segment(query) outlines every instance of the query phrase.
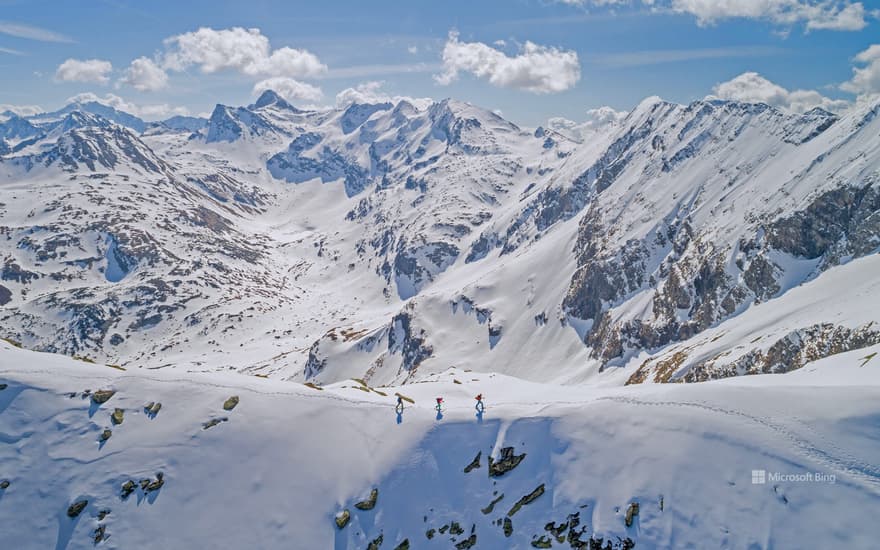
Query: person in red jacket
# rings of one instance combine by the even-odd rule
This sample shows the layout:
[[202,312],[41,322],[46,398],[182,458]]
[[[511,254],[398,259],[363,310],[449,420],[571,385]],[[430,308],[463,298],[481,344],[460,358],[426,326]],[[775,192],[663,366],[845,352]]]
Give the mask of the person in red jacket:
[[478,394],[475,398],[477,402],[475,407],[478,412],[483,412],[484,409],[483,398],[482,394]]
[[438,412],[441,411],[441,406],[443,402],[443,398],[441,397],[437,397],[436,400],[437,403],[435,408]]

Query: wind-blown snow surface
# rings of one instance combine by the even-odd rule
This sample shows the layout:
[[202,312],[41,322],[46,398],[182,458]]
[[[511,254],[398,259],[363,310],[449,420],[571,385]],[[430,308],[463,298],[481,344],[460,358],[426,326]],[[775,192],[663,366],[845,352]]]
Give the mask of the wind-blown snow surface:
[[[317,390],[300,384],[231,373],[196,373],[170,369],[124,371],[58,356],[21,350],[0,341],[0,439],[0,477],[11,483],[0,495],[4,548],[91,548],[94,528],[105,525],[106,548],[363,548],[382,533],[382,548],[394,548],[407,537],[413,548],[449,548],[475,534],[478,548],[527,548],[548,522],[563,522],[576,511],[587,534],[614,541],[631,539],[638,548],[873,548],[880,534],[875,512],[880,508],[880,398],[880,346],[839,354],[786,374],[749,376],[691,385],[674,384],[602,388],[531,383],[498,374],[451,370],[399,388],[362,389],[359,382],[345,381]],[[488,478],[486,456],[508,446],[527,455],[520,465],[498,478]],[[119,490],[126,480],[153,479],[162,471],[165,485],[145,496],[139,488],[125,501]],[[509,539],[495,522],[541,483],[546,492],[514,514]],[[774,481],[752,484],[752,470],[765,470],[767,474],[811,474],[814,481]],[[118,392],[100,407],[80,395],[85,390],[112,389]],[[366,512],[353,507],[375,487],[380,492],[374,509]],[[412,399],[397,422],[393,394],[399,390]],[[454,521],[462,525],[462,535],[425,533]],[[483,392],[487,407],[481,421],[475,416],[473,395]],[[85,510],[74,520],[66,516],[69,504],[87,498]],[[338,530],[333,519],[341,509],[351,510],[351,524]],[[632,501],[641,505],[631,527],[625,527],[624,513]],[[441,420],[432,409],[434,397],[443,395],[447,406]],[[160,401],[163,408],[152,419],[142,411],[144,404]],[[235,394],[241,399],[232,412],[222,410],[223,401]],[[124,423],[112,426],[110,413],[124,408]],[[480,467],[466,474],[462,470],[481,451]],[[505,495],[489,514],[481,512],[496,495]],[[106,426],[113,429],[111,439],[100,445],[98,437]],[[229,420],[203,430],[204,421],[224,417]]]

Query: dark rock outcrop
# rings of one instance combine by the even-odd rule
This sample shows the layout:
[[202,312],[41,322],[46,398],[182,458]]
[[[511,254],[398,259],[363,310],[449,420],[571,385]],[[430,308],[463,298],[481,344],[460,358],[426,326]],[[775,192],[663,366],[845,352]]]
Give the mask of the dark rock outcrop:
[[373,488],[368,499],[359,502],[354,505],[357,509],[361,510],[366,511],[372,510],[376,504],[379,492],[377,488]]
[[78,517],[88,504],[88,500],[83,500],[77,501],[70,505],[67,510],[67,516],[70,518],[74,518]]
[[506,447],[501,449],[500,458],[496,461],[490,455],[488,459],[489,463],[489,468],[488,475],[491,477],[499,477],[512,470],[518,466],[526,458],[526,453],[516,455],[513,447]]

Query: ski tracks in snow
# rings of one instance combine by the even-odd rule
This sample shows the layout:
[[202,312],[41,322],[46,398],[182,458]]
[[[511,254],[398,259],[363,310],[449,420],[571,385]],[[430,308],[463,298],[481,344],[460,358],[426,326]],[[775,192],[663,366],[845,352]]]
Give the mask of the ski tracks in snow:
[[854,456],[829,441],[797,418],[792,419],[810,433],[813,438],[822,440],[821,447],[780,423],[773,422],[763,417],[737,410],[712,405],[702,402],[645,400],[621,396],[607,396],[597,398],[596,401],[608,401],[637,406],[674,407],[696,409],[742,419],[761,426],[773,432],[796,448],[798,455],[838,474],[844,475],[857,482],[861,486],[880,495],[880,466]]

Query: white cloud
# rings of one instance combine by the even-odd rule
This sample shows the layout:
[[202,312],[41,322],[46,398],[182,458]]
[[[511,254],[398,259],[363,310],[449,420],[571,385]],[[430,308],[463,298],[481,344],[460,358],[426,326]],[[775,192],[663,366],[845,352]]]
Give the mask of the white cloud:
[[53,31],[29,25],[4,21],[0,21],[0,34],[5,34],[14,37],[46,42],[67,43],[74,42],[68,37]]
[[335,102],[337,108],[345,108],[352,104],[359,103],[357,104],[397,103],[401,101],[406,101],[418,108],[424,108],[433,101],[429,98],[414,98],[406,96],[392,95],[382,89],[385,83],[381,81],[369,81],[360,84],[353,88],[348,88],[340,92],[336,95]]
[[414,45],[412,45],[407,48],[408,53],[414,55],[418,54],[419,48],[418,50],[418,46]]
[[468,72],[480,78],[486,78],[494,86],[518,89],[534,93],[552,93],[565,91],[573,87],[580,78],[580,67],[577,53],[539,45],[526,41],[519,54],[512,57],[481,42],[461,42],[457,32],[450,33],[442,54],[444,70],[434,78],[440,85],[447,85],[456,80],[460,72]]
[[97,102],[114,108],[143,118],[152,120],[164,118],[174,115],[189,115],[189,110],[184,107],[174,106],[166,104],[153,104],[141,105],[132,103],[125,100],[121,97],[112,93],[108,93],[103,96],[99,96],[91,92],[86,92],[78,94],[67,99],[66,103],[78,103]]
[[547,122],[547,128],[551,129],[565,136],[578,141],[582,141],[591,135],[618,125],[627,116],[628,112],[624,111],[619,111],[607,106],[597,108],[586,111],[586,119],[582,122],[576,122],[565,118],[559,117],[550,118]]
[[9,111],[21,116],[29,116],[44,112],[46,111],[42,107],[35,105],[22,105],[0,104],[0,114]]
[[809,30],[857,31],[867,26],[866,18],[877,15],[866,10],[862,1],[844,0],[557,0],[555,2],[584,7],[588,6],[601,7],[627,5],[640,5],[648,6],[657,13],[671,12],[694,15],[700,25],[710,25],[724,19],[737,18],[767,20],[777,25],[790,26],[803,24]]
[[853,67],[853,78],[840,86],[843,90],[857,94],[860,96],[870,96],[874,94],[880,94],[880,44],[875,44],[860,53],[853,59],[856,62],[865,66],[863,67]]
[[196,31],[173,36],[164,41],[168,51],[164,53],[162,66],[166,69],[181,71],[196,65],[204,73],[212,73],[224,70],[235,70],[250,76],[282,76],[292,78],[313,78],[325,74],[328,68],[313,54],[305,50],[284,47],[272,50],[268,39],[257,29],[234,28],[217,30],[209,28],[201,28]]
[[834,112],[839,112],[849,107],[850,103],[846,101],[830,99],[813,90],[797,90],[791,91],[772,82],[755,72],[746,72],[729,81],[717,84],[713,89],[714,96],[719,98],[754,103],[763,103],[798,113],[803,113],[813,108],[818,107]]
[[56,80],[60,81],[83,82],[94,82],[105,84],[109,81],[109,74],[112,70],[112,65],[109,61],[94,59],[85,60],[67,59],[57,69],[55,75]]
[[712,24],[722,19],[735,18],[762,19],[781,25],[794,25],[803,23],[808,30],[821,29],[844,31],[862,30],[867,24],[866,19],[867,13],[862,3],[849,0],[672,0],[670,6],[673,11],[680,13],[687,13],[695,16],[701,25]]
[[358,85],[354,88],[348,88],[340,92],[336,96],[336,106],[340,108],[344,108],[352,104],[373,104],[393,101],[393,98],[381,89],[385,82],[378,81],[370,81]]
[[603,106],[598,108],[588,110],[585,124],[592,126],[602,126],[610,124],[618,124],[628,115],[628,111],[619,111],[607,106]]
[[381,103],[396,103],[400,101],[406,101],[413,104],[418,108],[422,108],[430,104],[432,100],[428,98],[414,98],[406,96],[392,95],[381,88],[386,84],[381,81],[373,80],[368,82],[364,82],[352,88],[347,88],[336,94],[336,108],[343,109],[354,103],[368,103],[372,104]]
[[126,70],[123,76],[117,83],[117,88],[119,84],[126,84],[131,86],[140,91],[156,91],[167,87],[168,81],[168,74],[152,60],[145,57],[139,57],[131,62],[130,66]]
[[289,78],[285,77],[273,77],[257,82],[254,86],[252,92],[254,95],[258,95],[267,90],[273,90],[286,100],[292,102],[303,101],[318,102],[323,96],[322,90],[318,87]]

